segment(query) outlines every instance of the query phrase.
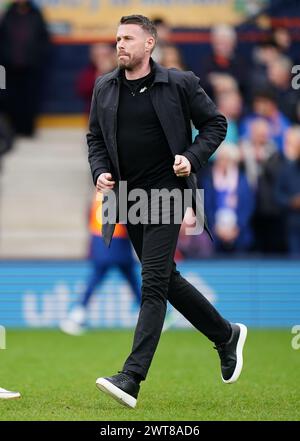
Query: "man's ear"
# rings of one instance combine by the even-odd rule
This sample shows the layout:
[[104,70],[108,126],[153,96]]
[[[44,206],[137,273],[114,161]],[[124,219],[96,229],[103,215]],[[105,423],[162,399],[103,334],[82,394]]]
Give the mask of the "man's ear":
[[154,39],[153,37],[149,37],[149,39],[148,37],[145,43],[145,48],[147,52],[152,50],[154,45]]

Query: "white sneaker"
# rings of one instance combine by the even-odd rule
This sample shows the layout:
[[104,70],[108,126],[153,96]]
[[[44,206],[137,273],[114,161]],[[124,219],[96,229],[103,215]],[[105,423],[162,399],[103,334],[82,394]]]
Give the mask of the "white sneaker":
[[0,388],[0,399],[7,399],[5,400],[12,399],[16,399],[21,398],[21,394],[18,392],[14,392],[6,390],[2,388]]
[[135,408],[136,406],[138,394],[140,389],[140,385],[134,381],[135,380],[122,372],[119,373],[110,377],[101,377],[96,380],[96,385],[98,389],[107,394],[123,405],[130,408]]
[[232,334],[228,342],[215,346],[215,349],[218,351],[221,363],[221,376],[224,383],[233,383],[237,381],[241,373],[243,366],[243,348],[246,340],[247,334],[247,328],[244,324],[236,323],[231,323],[232,330]]
[[83,326],[69,319],[66,319],[66,320],[60,323],[60,330],[69,335],[75,336],[79,336],[83,335],[86,331],[86,328]]
[[64,332],[70,335],[77,336],[79,336],[83,334],[86,330],[85,326],[84,325],[86,318],[86,310],[85,308],[81,306],[76,306],[70,313],[67,319],[63,320],[60,324],[60,329]]

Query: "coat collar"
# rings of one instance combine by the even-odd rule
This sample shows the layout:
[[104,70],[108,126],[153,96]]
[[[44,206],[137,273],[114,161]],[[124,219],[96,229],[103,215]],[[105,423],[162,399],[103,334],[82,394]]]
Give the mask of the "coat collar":
[[[169,81],[168,69],[162,66],[157,63],[151,58],[150,57],[150,62],[151,68],[154,72],[154,83],[168,83]],[[122,71],[120,68],[116,68],[115,70],[111,72],[109,80],[116,80],[121,77]]]

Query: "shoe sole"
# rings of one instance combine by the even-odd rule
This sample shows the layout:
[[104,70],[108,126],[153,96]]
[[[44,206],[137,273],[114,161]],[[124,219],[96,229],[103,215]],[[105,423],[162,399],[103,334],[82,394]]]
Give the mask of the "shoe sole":
[[137,401],[136,399],[116,386],[114,385],[109,381],[104,378],[98,378],[96,381],[96,385],[98,389],[107,394],[124,406],[131,408],[135,408]]
[[81,329],[79,328],[71,327],[66,323],[60,323],[59,327],[61,331],[68,335],[75,336],[82,336],[86,331],[85,329],[81,328]]
[[247,328],[245,325],[238,323],[235,324],[240,327],[240,333],[237,345],[236,353],[237,355],[237,363],[233,374],[230,379],[226,380],[222,377],[223,382],[227,384],[233,383],[237,381],[241,373],[243,366],[243,348],[246,340],[247,334]]
[[0,400],[14,400],[19,399],[21,398],[21,394],[0,394]]

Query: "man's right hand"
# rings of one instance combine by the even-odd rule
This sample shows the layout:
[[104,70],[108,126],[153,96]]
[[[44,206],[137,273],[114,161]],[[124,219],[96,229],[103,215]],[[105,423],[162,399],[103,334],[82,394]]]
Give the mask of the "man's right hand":
[[116,182],[112,180],[112,175],[109,173],[103,173],[101,174],[100,174],[97,180],[96,186],[97,190],[105,194],[106,193],[114,188],[115,183]]

